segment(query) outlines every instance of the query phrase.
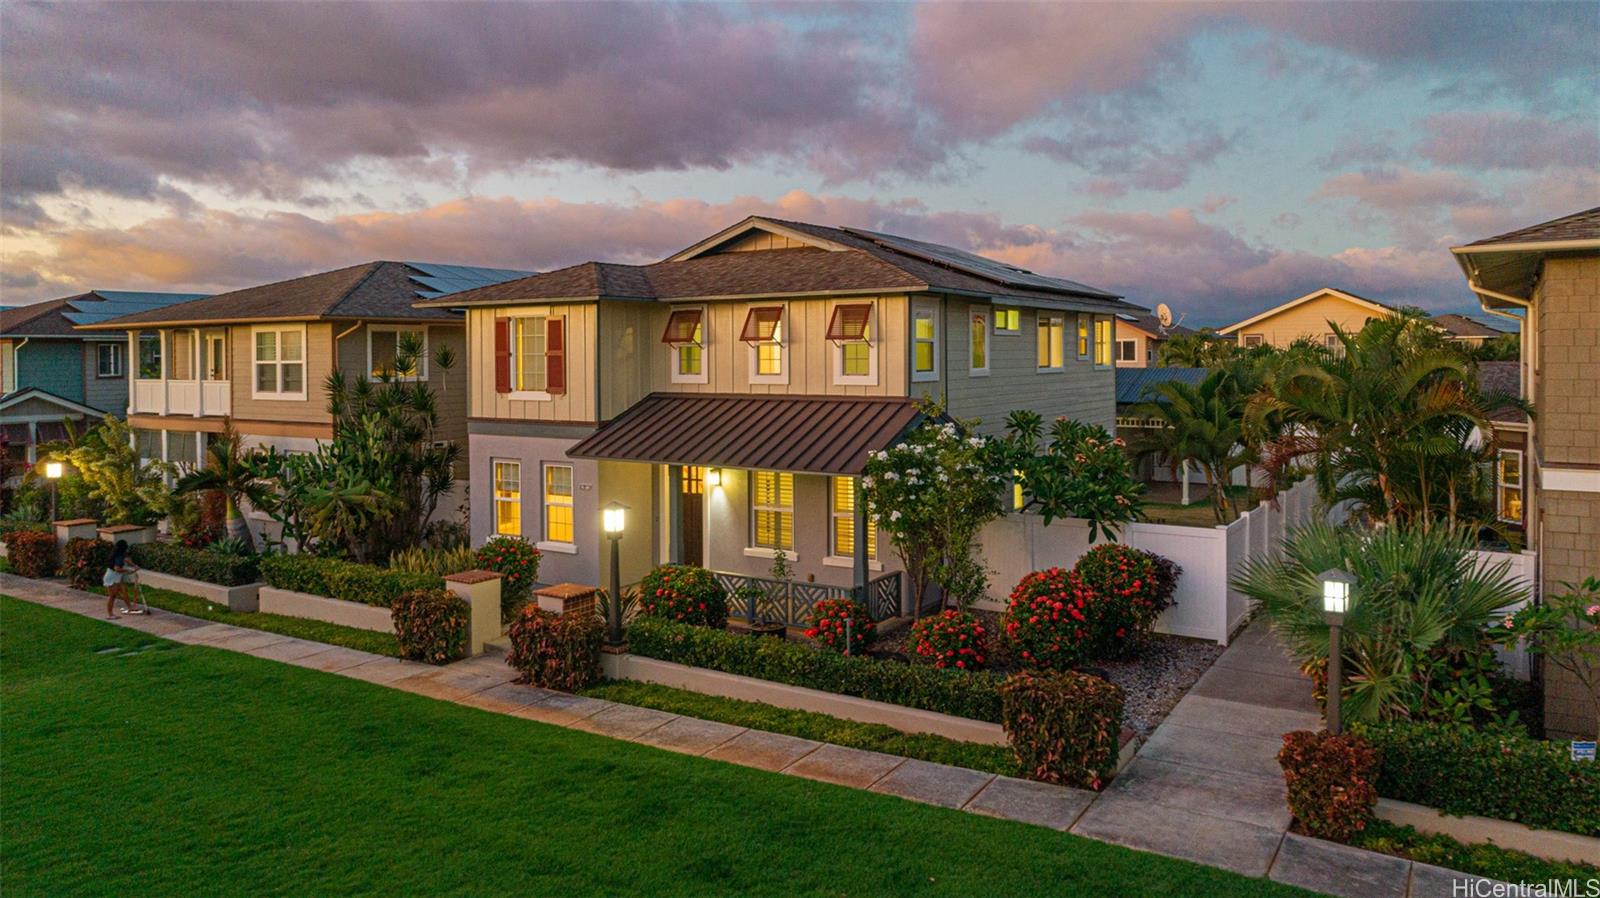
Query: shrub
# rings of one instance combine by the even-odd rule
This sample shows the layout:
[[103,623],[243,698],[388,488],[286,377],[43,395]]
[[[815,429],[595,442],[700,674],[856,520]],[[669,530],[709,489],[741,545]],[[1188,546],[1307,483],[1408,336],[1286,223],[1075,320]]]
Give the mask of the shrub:
[[867,609],[859,603],[847,598],[820,600],[814,603],[809,625],[804,634],[816,641],[819,647],[839,653],[858,654],[865,649],[875,635],[875,623]]
[[31,578],[43,578],[51,576],[55,572],[58,558],[58,546],[54,533],[38,530],[14,530],[4,534],[4,539],[12,569],[18,575]]
[[723,672],[990,722],[1000,722],[999,676],[986,672],[971,672],[884,661],[865,656],[847,656],[781,640],[749,636],[643,616],[634,621],[627,632],[631,651],[635,654]]
[[476,568],[479,563],[475,552],[464,545],[451,548],[434,548],[415,546],[393,553],[389,560],[389,570],[445,576]]
[[987,631],[978,619],[970,613],[947,608],[937,615],[920,619],[911,628],[911,658],[914,662],[929,664],[937,668],[951,667],[964,670],[977,670],[985,667],[987,656]]
[[235,586],[260,581],[257,555],[232,555],[206,549],[197,549],[173,542],[155,542],[130,545],[129,550],[134,563],[150,570],[224,586]]
[[1086,660],[1089,641],[1088,606],[1092,598],[1070,572],[1057,567],[1026,574],[1012,592],[1003,621],[1004,632],[1024,666],[1032,669],[1068,670]]
[[394,571],[357,563],[302,554],[261,556],[260,574],[272,587],[389,608],[396,597],[410,590],[443,588],[442,578],[436,575]]
[[1534,827],[1600,837],[1600,765],[1571,759],[1566,743],[1533,739],[1512,730],[1480,730],[1434,724],[1395,722],[1359,728],[1376,750],[1380,759],[1376,781],[1377,793],[1385,797],[1430,806],[1450,814],[1481,816],[1519,822]]
[[725,626],[728,612],[726,592],[707,569],[690,565],[668,564],[656,567],[642,579],[639,589],[641,614],[688,624],[716,628]]
[[113,544],[97,539],[80,537],[69,540],[65,547],[62,565],[71,585],[75,588],[87,590],[101,585],[114,548]]
[[508,619],[527,601],[538,578],[541,556],[540,551],[523,538],[517,536],[495,535],[476,551],[476,567],[502,574],[501,590],[503,619]]
[[1373,784],[1378,754],[1366,740],[1353,733],[1335,735],[1328,732],[1295,731],[1285,734],[1278,759],[1284,773],[1290,811],[1309,834],[1342,842],[1348,841],[1367,826],[1379,794]]
[[600,678],[599,653],[605,628],[598,616],[589,614],[554,614],[531,604],[523,607],[509,629],[511,649],[506,662],[522,674],[521,680],[534,686],[577,692]]
[[394,598],[390,606],[397,640],[403,657],[438,665],[446,664],[464,657],[466,653],[470,623],[470,607],[464,599],[445,589],[418,589],[405,592]]
[[32,532],[53,533],[52,525],[45,522],[4,518],[0,518],[0,541],[10,533],[28,531]]
[[1146,551],[1112,543],[1093,547],[1077,561],[1073,572],[1095,598],[1091,619],[1089,657],[1099,660],[1124,658],[1147,639],[1161,613],[1171,605],[1181,569],[1171,561]]
[[1099,790],[1114,773],[1120,752],[1120,736],[1124,699],[1121,687],[1098,677],[1072,672],[1037,673],[1024,671],[1009,677],[999,689],[1002,705],[1002,723],[1024,775],[1039,781]]

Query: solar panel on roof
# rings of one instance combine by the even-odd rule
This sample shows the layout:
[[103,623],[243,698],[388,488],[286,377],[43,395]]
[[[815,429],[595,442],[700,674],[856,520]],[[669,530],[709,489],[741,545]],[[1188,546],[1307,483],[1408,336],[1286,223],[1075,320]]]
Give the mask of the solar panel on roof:
[[431,299],[473,288],[487,286],[528,276],[535,272],[433,263],[407,262],[405,264],[421,274],[413,274],[409,277],[420,288],[417,292],[418,298]]
[[891,249],[1010,286],[1029,287],[1115,298],[1113,294],[1070,280],[1039,275],[1025,269],[955,248],[846,226],[845,231],[873,241]]

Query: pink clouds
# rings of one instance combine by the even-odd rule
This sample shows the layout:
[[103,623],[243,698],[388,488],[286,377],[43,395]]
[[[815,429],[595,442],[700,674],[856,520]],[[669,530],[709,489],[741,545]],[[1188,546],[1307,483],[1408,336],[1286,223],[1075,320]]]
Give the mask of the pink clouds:
[[1447,113],[1430,117],[1422,123],[1429,136],[1417,147],[1420,156],[1437,164],[1478,169],[1504,169],[1535,170],[1567,167],[1600,169],[1600,138],[1593,120],[1554,120],[1502,112],[1473,112]]

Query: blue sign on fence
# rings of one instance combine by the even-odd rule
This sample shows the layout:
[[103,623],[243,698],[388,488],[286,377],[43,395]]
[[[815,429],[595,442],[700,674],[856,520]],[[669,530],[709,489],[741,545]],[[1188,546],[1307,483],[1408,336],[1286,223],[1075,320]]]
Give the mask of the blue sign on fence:
[[1576,761],[1596,761],[1597,741],[1583,741],[1573,740],[1571,744],[1571,758]]

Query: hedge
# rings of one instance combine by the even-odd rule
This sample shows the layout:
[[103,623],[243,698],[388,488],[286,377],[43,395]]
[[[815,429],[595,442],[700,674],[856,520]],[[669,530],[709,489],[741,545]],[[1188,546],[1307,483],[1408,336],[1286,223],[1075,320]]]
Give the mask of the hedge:
[[259,582],[258,555],[231,555],[204,549],[196,549],[173,542],[136,543],[129,547],[130,556],[136,565],[153,571],[229,587]]
[[4,533],[2,537],[7,549],[8,560],[13,571],[19,576],[31,578],[47,578],[54,574],[59,559],[58,545],[54,534],[46,531],[19,529]]
[[50,523],[9,519],[0,519],[0,538],[12,532],[36,532],[53,533],[53,527]]
[[86,590],[101,586],[114,548],[113,544],[98,539],[77,537],[68,541],[63,552],[62,571],[74,588]]
[[272,587],[388,608],[400,594],[413,590],[443,588],[443,580],[439,575],[391,570],[363,564],[302,554],[261,556],[259,564],[261,577]]
[[860,656],[847,656],[773,638],[759,638],[641,616],[628,629],[629,650],[638,655],[697,667],[995,723],[1001,722],[1000,676],[985,672],[971,672],[886,661]]
[[599,658],[604,629],[601,619],[593,614],[577,613],[555,614],[531,604],[522,607],[508,629],[511,648],[506,662],[521,673],[520,681],[537,687],[576,692],[598,681],[601,674]]
[[446,589],[423,589],[404,592],[392,601],[392,617],[402,657],[438,665],[448,664],[466,656],[470,623],[470,607],[464,599]]
[[1435,724],[1391,723],[1359,728],[1379,754],[1378,793],[1384,797],[1429,806],[1453,815],[1473,815],[1520,822],[1533,827],[1600,837],[1600,764],[1572,760],[1567,743],[1538,740],[1508,731],[1481,731]]
[[1290,811],[1302,827],[1313,836],[1346,843],[1366,828],[1378,796],[1373,781],[1377,755],[1369,742],[1355,732],[1335,735],[1325,731],[1315,732],[1302,730],[1285,734],[1278,759],[1284,774]]
[[1099,790],[1114,775],[1119,757],[1124,695],[1120,686],[1098,677],[1076,672],[1023,672],[1014,675],[1002,684],[1003,726],[1024,775],[1038,781]]

